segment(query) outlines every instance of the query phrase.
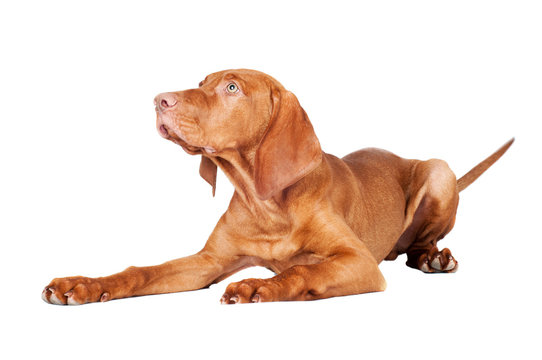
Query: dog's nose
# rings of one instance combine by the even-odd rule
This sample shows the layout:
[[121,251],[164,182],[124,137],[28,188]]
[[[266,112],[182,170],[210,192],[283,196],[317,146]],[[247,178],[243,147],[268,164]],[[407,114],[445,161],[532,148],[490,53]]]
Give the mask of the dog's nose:
[[171,93],[164,93],[157,95],[154,100],[154,103],[157,109],[158,110],[162,112],[173,107],[177,104],[177,99],[175,95]]

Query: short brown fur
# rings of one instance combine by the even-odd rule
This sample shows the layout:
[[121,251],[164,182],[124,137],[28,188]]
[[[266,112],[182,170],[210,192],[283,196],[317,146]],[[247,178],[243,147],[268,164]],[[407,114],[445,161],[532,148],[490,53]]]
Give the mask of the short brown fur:
[[511,146],[512,140],[458,181],[444,161],[433,159],[426,161],[404,159],[384,150],[366,149],[355,152],[340,159],[322,151],[309,119],[294,95],[268,75],[253,70],[229,70],[209,75],[196,89],[157,95],[155,99],[158,131],[163,137],[180,145],[188,154],[202,154],[200,174],[215,190],[217,167],[221,168],[236,188],[231,202],[201,251],[194,255],[148,267],[131,267],[120,273],[100,278],[75,277],[54,279],[41,294],[46,302],[61,304],[79,304],[142,295],[176,292],[204,288],[250,266],[264,266],[278,274],[270,279],[249,279],[230,284],[222,298],[221,303],[238,303],[289,300],[309,300],[384,290],[387,285],[377,265],[383,260],[391,260],[404,253],[408,256],[407,265],[428,272],[452,272],[457,270],[457,262],[448,249],[438,250],[435,244],[453,228],[459,198],[458,194],[493,164]]

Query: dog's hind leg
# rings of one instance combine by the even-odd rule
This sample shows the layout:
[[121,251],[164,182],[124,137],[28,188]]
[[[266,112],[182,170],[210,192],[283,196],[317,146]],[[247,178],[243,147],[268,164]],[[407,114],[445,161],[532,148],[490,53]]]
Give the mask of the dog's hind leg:
[[412,221],[405,230],[398,243],[402,243],[408,256],[407,265],[427,273],[444,272],[456,272],[458,263],[452,255],[450,250],[446,248],[439,252],[437,246],[437,241],[441,240],[454,226],[458,200],[458,194],[456,177],[444,161],[432,159],[417,164],[413,173],[411,201],[408,205],[407,212],[411,214]]

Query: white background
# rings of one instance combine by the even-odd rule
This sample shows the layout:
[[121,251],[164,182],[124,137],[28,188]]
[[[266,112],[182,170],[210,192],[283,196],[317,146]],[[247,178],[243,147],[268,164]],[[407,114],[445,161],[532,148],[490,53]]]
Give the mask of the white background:
[[[542,117],[542,14],[539,1],[464,1],[294,2],[182,1],[125,2],[23,1],[0,5],[1,64],[0,69],[0,215],[1,319],[0,357],[9,359],[183,358],[359,358],[446,359],[482,357],[534,358],[540,356],[540,202],[540,121]],[[159,296],[150,296],[75,307],[46,305],[39,297],[44,286],[54,277],[74,275],[102,276],[136,265],[150,265],[198,252],[226,207],[234,189],[220,172],[216,198],[198,174],[199,157],[191,157],[156,133],[153,98],[157,93],[195,87],[208,73],[230,68],[256,68],[273,76],[296,94],[310,117],[324,150],[340,156],[367,146],[382,147],[409,158],[444,158],[459,177],[514,135],[517,141],[507,154],[462,195],[455,228],[441,244],[451,249],[461,265],[457,274],[427,275],[404,266],[405,258],[380,264],[389,286],[385,292],[310,302],[220,306],[219,299],[229,281],[272,275],[265,269],[248,269],[206,290]]]

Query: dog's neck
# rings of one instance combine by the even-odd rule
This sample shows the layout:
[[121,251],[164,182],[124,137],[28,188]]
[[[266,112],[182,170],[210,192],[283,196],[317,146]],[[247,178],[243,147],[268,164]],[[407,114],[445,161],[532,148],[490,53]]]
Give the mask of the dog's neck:
[[234,149],[228,149],[221,152],[210,159],[223,171],[235,188],[235,194],[248,210],[254,214],[259,216],[263,214],[266,216],[277,211],[280,205],[276,197],[266,200],[262,200],[257,196],[254,178],[254,165],[255,151],[247,151],[242,153]]

